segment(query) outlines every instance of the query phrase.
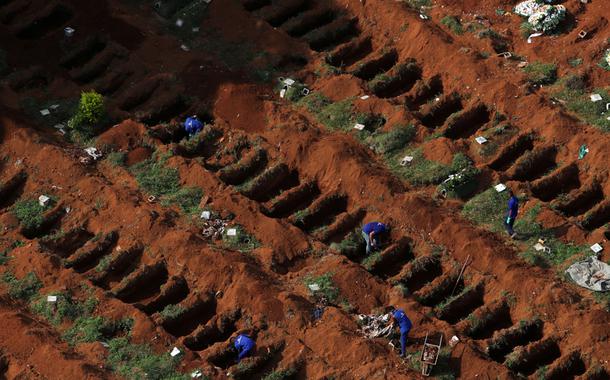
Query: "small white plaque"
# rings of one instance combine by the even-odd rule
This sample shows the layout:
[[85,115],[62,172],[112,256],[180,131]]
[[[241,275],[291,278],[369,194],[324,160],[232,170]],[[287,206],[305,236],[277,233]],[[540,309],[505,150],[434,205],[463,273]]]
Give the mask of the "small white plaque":
[[[591,101],[594,102],[601,101],[603,99],[601,95],[599,94],[591,94],[590,97]],[[42,111],[41,112],[42,114]]]
[[501,192],[505,190],[506,188],[507,187],[503,184],[497,184],[499,185],[494,186],[494,188],[497,192]]
[[47,302],[51,302],[52,303],[57,302],[57,298],[59,297],[53,295],[49,295],[48,297],[47,295]]
[[367,95],[364,95],[360,97],[361,100],[365,100],[369,98],[371,96]]
[[603,250],[603,247],[598,243],[596,243],[590,247],[593,252],[597,254]]
[[237,230],[234,228],[229,228],[231,229],[227,229],[227,236],[236,236],[237,234]]
[[285,78],[287,79],[284,79],[283,83],[288,86],[292,86],[295,82],[296,81],[290,78]]
[[42,109],[41,111],[40,109],[40,113],[42,116],[46,116],[50,115],[50,110],[48,109]]
[[209,220],[211,216],[211,215],[210,211],[203,211],[201,214],[201,218],[204,219]]
[[362,131],[363,129],[364,131],[365,125],[363,124],[357,123],[354,125],[354,129]]
[[316,283],[315,283],[308,285],[308,286],[310,290],[316,292],[314,291],[318,291],[320,290],[320,286]]
[[401,166],[405,166],[409,163],[413,161],[414,157],[412,156],[404,156],[400,163]]
[[180,354],[181,353],[180,349],[179,349],[176,347],[174,347],[170,353],[171,356],[174,357]]
[[475,141],[480,144],[482,145],[483,144],[487,142],[488,141],[485,137],[481,136],[479,136],[475,138]]

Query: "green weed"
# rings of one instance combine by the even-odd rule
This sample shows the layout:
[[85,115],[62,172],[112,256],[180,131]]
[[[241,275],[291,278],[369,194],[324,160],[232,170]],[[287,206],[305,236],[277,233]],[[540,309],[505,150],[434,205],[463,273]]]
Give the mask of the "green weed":
[[112,152],[107,155],[105,159],[111,166],[115,167],[122,166],[120,167],[125,166],[127,156],[125,152]]
[[174,319],[178,317],[186,311],[186,309],[182,306],[178,304],[174,305],[167,305],[160,313],[161,316],[165,319]]
[[25,200],[21,200],[14,204],[11,210],[13,214],[19,221],[22,227],[27,230],[35,230],[41,227],[44,221],[43,214],[49,208],[40,205],[38,201],[33,199],[29,199]]
[[550,64],[539,62],[532,62],[522,69],[526,74],[528,82],[534,85],[548,85],[554,83],[557,79],[557,66],[554,64]]
[[77,110],[70,120],[68,122],[68,127],[73,130],[78,130],[87,134],[92,134],[94,128],[103,118],[106,112],[104,97],[93,90],[88,92],[82,92]]
[[[319,301],[323,299],[327,300],[328,302],[332,304],[336,303],[338,299],[340,294],[339,290],[336,286],[332,278],[333,274],[332,272],[328,272],[324,274],[317,277],[309,276],[305,277],[304,283],[307,287],[308,291]],[[310,285],[316,284],[319,288],[319,290],[311,290]]]
[[388,132],[375,134],[370,137],[367,142],[373,149],[376,153],[384,155],[389,155],[394,153],[400,149],[404,148],[408,143],[412,141],[415,136],[416,131],[413,125],[404,126],[404,125],[394,126],[394,128]]
[[269,373],[262,378],[262,380],[286,380],[290,379],[297,374],[298,370],[297,369],[292,367],[293,368],[284,369],[280,370],[276,370],[270,373]]
[[71,345],[75,345],[80,343],[95,342],[110,339],[119,334],[129,334],[133,325],[133,319],[127,318],[117,321],[107,319],[101,316],[84,316],[77,318],[72,326],[64,332],[63,339]]
[[57,302],[48,302],[46,296],[43,296],[32,302],[30,306],[34,312],[42,316],[52,324],[55,325],[59,325],[64,321],[74,321],[80,317],[90,315],[94,310],[97,304],[97,299],[90,297],[86,302],[82,303],[75,300],[72,297],[69,293],[61,292],[63,293],[49,294],[50,295],[57,295]]
[[236,229],[236,236],[231,236],[227,235],[228,228],[225,230],[222,236],[222,240],[225,248],[231,250],[238,251],[242,253],[247,253],[261,246],[259,241],[253,236],[247,233],[247,231],[241,226],[235,226],[230,228]]
[[454,34],[459,35],[463,34],[464,31],[461,23],[458,17],[454,16],[444,16],[440,21],[440,23],[446,26],[451,30]]
[[[423,185],[438,184],[448,177],[452,172],[452,167],[438,162],[429,160],[424,157],[423,152],[421,148],[412,148],[403,153],[394,155],[388,164],[392,170],[396,174],[414,185]],[[413,160],[404,166],[400,165],[400,162],[405,155],[413,156]]]
[[2,279],[3,282],[8,285],[8,293],[11,298],[19,300],[29,301],[37,295],[39,290],[42,288],[42,284],[34,272],[30,272],[20,280],[16,278],[13,273],[7,271],[3,274]]
[[7,248],[0,252],[0,265],[3,265],[7,263],[10,258],[9,254],[15,249],[24,245],[24,241],[17,240],[12,243]]

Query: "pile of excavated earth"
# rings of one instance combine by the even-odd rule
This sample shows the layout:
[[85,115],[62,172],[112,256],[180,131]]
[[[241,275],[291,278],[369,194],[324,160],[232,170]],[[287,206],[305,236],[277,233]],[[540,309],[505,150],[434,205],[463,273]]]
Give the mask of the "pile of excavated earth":
[[[565,272],[570,265],[596,254],[602,262],[610,261],[610,135],[610,11],[605,0],[570,0],[529,5],[544,8],[534,17],[514,13],[518,1],[382,0],[51,0],[0,0],[0,365],[1,379],[225,379],[421,379],[423,342],[443,343],[430,376],[441,379],[610,379],[610,294],[577,286]],[[366,337],[359,315],[381,315],[389,304],[402,308],[413,322],[404,359],[387,337]],[[382,221],[392,228],[380,251],[367,256],[359,229],[370,221]],[[103,95],[103,116],[82,128],[74,116],[83,92]],[[502,228],[509,188],[521,199],[514,240]],[[231,339],[243,331],[256,338],[255,354],[237,364]],[[198,135],[188,136],[181,123],[194,114],[206,125]],[[81,99],[79,111],[88,115]]]

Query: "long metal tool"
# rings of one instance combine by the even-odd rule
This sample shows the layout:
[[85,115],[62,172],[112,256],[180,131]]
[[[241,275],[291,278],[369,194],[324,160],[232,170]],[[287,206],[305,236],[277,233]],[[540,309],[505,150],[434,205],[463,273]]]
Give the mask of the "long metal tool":
[[470,253],[467,257],[467,258],[462,267],[456,282],[452,291],[451,296],[453,296],[455,291],[457,288],[460,280],[464,272],[466,267],[468,264],[470,257]]

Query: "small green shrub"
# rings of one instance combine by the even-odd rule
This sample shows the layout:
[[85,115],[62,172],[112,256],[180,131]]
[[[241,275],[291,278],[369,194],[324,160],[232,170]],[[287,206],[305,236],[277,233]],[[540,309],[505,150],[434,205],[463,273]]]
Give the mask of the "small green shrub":
[[249,234],[245,230],[242,226],[235,226],[230,228],[236,228],[236,236],[231,236],[227,235],[227,228],[222,236],[222,240],[225,248],[231,250],[238,251],[242,253],[247,253],[261,246],[259,241],[253,236]]
[[13,215],[18,219],[22,227],[27,230],[34,230],[40,228],[44,221],[43,215],[47,208],[40,205],[38,201],[33,199],[19,201],[13,205],[12,210]]
[[550,64],[539,62],[532,62],[522,69],[526,74],[528,82],[534,85],[546,85],[554,83],[557,79],[557,66],[554,64]]
[[278,370],[272,371],[274,372],[269,373],[262,378],[262,380],[287,380],[291,378],[297,374],[297,372],[298,372],[296,368],[287,368],[289,369]]
[[144,379],[157,380],[188,380],[189,377],[176,371],[178,360],[172,357],[167,353],[156,355],[150,346],[143,344],[133,344],[125,337],[112,339],[109,343],[109,352],[107,360],[108,364],[115,372],[129,380],[140,380]]
[[8,293],[10,297],[15,299],[29,301],[38,294],[38,291],[42,288],[42,284],[34,272],[30,272],[20,280],[16,278],[13,273],[6,271],[2,277],[2,281],[8,285]]
[[[332,272],[328,272],[324,274],[317,277],[309,276],[305,277],[304,283],[307,287],[307,290],[319,301],[324,299],[330,303],[333,304],[337,302],[340,294],[339,290],[334,283],[332,278],[333,274]],[[313,284],[318,284],[319,290],[315,291],[311,290],[309,286]]]
[[118,321],[110,320],[100,316],[87,316],[83,317],[78,317],[70,328],[64,332],[63,339],[71,345],[75,345],[80,343],[93,342],[110,339],[119,334],[125,334],[129,333],[133,325],[133,320],[129,318],[123,319]]
[[395,127],[391,130],[389,132],[376,134],[370,137],[368,142],[376,153],[385,155],[392,154],[408,145],[413,139],[416,133],[415,128],[411,125],[405,126],[401,125]]
[[92,297],[83,303],[74,300],[70,294],[63,292],[58,294],[53,294],[57,296],[57,301],[53,303],[47,301],[47,297],[43,296],[32,302],[31,307],[32,311],[42,316],[54,325],[58,325],[65,321],[73,321],[80,317],[91,315],[97,304],[97,300]]
[[120,166],[125,166],[127,156],[125,152],[110,152],[106,157],[106,161],[111,165],[115,167]]
[[170,304],[165,307],[160,313],[161,316],[165,319],[174,319],[184,313],[186,310],[184,307],[178,304],[172,305]]
[[105,114],[105,110],[104,97],[100,94],[94,91],[90,91],[81,93],[80,101],[76,112],[68,123],[69,127],[74,130],[78,129],[82,130],[86,127],[92,127],[101,121]]
[[8,261],[10,257],[9,254],[15,249],[24,245],[24,241],[17,240],[12,243],[7,248],[0,252],[0,265],[4,265]]
[[203,190],[199,188],[193,187],[180,188],[180,189],[174,193],[164,197],[161,203],[165,206],[168,206],[172,204],[178,204],[185,215],[193,215],[199,213],[199,204],[201,199],[203,195]]
[[455,16],[445,16],[440,20],[441,24],[442,24],[448,27],[454,34],[459,35],[463,34],[463,28],[461,23],[459,19]]

